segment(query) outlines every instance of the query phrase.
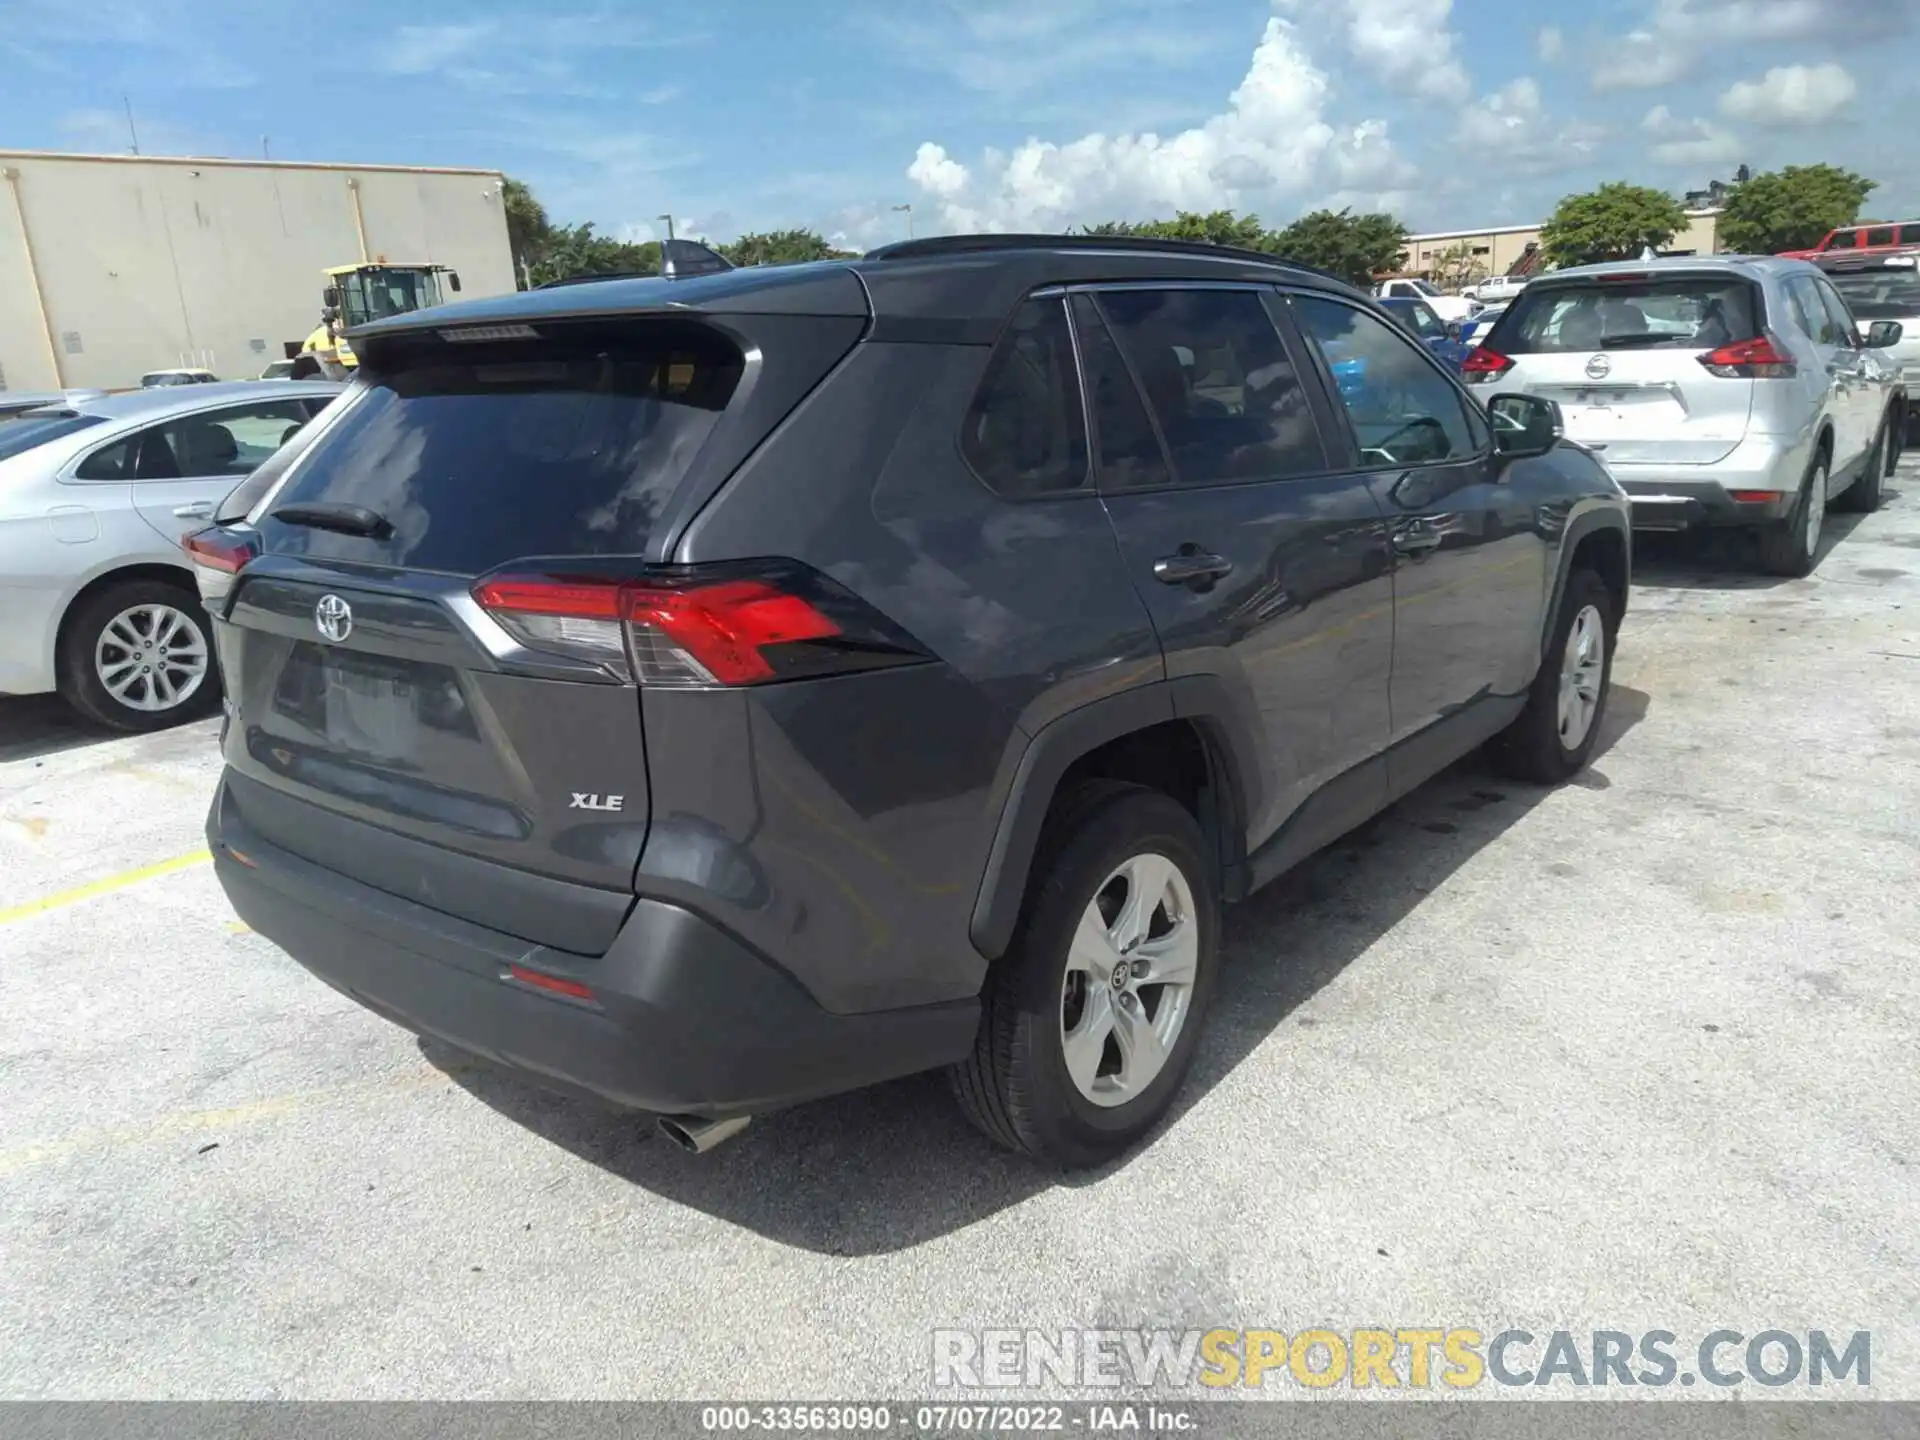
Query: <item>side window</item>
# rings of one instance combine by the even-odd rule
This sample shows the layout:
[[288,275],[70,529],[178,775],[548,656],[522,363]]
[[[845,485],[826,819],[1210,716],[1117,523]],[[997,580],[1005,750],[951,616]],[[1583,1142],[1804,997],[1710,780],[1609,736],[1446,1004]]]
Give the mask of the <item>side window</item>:
[[1351,423],[1364,466],[1429,464],[1468,457],[1481,449],[1465,410],[1466,400],[1428,360],[1422,349],[1379,318],[1353,307],[1317,297],[1295,295],[1293,304],[1302,326],[1320,348]]
[[1826,248],[1830,250],[1848,250],[1858,248],[1859,244],[1859,232],[1852,230],[1843,230],[1835,233]]
[[[302,401],[290,399],[219,410],[184,418],[164,426],[178,475],[185,477],[247,476],[304,426],[308,412]],[[139,478],[154,478],[143,467]]]
[[1094,426],[1099,484],[1105,489],[1134,489],[1167,485],[1172,479],[1164,451],[1138,390],[1096,305],[1087,294],[1074,294],[1070,302]]
[[1880,227],[1867,231],[1866,244],[1870,247],[1883,247],[1892,246],[1895,242],[1895,229],[1891,227]]
[[1108,291],[1099,299],[1115,341],[1127,359],[1163,436],[1176,482],[1191,486],[1291,478],[1325,471],[1328,462],[1297,369],[1285,349],[1259,294],[1252,290],[1173,289]]
[[172,479],[180,477],[169,435],[170,426],[155,425],[91,454],[76,468],[75,477],[82,480]]
[[1920,224],[1908,224],[1900,227],[1899,244],[1903,246],[1920,246]]
[[1798,277],[1788,280],[1784,288],[1788,311],[1793,323],[1799,331],[1809,339],[1817,339],[1825,328],[1826,316],[1816,297],[1808,295],[1809,283]]
[[1812,282],[1830,320],[1834,337],[1829,343],[1846,348],[1858,348],[1859,344],[1855,322],[1850,309],[1828,282],[1823,278]]
[[1020,497],[1074,490],[1085,484],[1088,470],[1084,422],[1064,301],[1054,298],[1024,302],[990,357],[984,377],[963,421],[961,448],[967,462],[984,483],[1003,496]]
[[141,436],[137,435],[113,443],[96,450],[82,460],[74,472],[75,478],[90,481],[116,481],[132,479]]

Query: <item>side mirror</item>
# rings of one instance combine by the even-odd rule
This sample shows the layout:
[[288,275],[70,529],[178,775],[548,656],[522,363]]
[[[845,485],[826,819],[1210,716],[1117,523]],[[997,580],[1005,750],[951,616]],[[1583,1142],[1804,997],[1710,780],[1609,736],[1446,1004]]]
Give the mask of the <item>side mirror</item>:
[[1509,392],[1494,395],[1486,403],[1497,455],[1504,459],[1531,458],[1548,454],[1565,435],[1563,415],[1557,402],[1526,394]]
[[1460,321],[1446,322],[1445,329],[1446,338],[1451,341],[1459,341],[1463,333],[1463,327]]
[[1874,349],[1885,348],[1898,344],[1903,337],[1904,327],[1900,322],[1883,320],[1872,322],[1865,340],[1865,348]]
[[336,286],[328,286],[323,291],[323,306],[327,308],[338,309],[341,303],[341,289]]
[[460,277],[457,272],[449,271],[447,275],[449,287],[454,293],[459,293],[462,288]]

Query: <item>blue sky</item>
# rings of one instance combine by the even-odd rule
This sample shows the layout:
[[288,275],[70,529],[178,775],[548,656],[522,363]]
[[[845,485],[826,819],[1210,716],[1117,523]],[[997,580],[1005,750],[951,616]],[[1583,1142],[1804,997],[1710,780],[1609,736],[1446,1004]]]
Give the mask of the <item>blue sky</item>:
[[1321,204],[1391,208],[1416,230],[1539,220],[1565,192],[1616,177],[1682,191],[1735,169],[1828,159],[1882,180],[1875,215],[1920,214],[1920,160],[1911,111],[1920,59],[1920,0],[843,0],[833,6],[761,0],[635,5],[579,1],[296,5],[195,0],[0,0],[0,148],[125,151],[127,98],[147,153],[258,155],[265,135],[276,159],[494,166],[529,182],[556,218],[645,238],[665,211],[712,238],[801,224],[864,246],[904,234],[909,204],[917,230],[1056,228],[1069,223],[1232,206],[1280,223]]

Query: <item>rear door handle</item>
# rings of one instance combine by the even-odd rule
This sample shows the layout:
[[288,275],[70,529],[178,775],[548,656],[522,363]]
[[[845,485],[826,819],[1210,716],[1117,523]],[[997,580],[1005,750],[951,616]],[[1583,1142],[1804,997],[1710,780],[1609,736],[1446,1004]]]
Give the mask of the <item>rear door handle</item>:
[[1197,546],[1185,545],[1174,555],[1157,559],[1152,566],[1154,578],[1167,585],[1185,585],[1198,591],[1210,589],[1215,582],[1231,573],[1233,567],[1232,562],[1221,556],[1200,550]]
[[1442,544],[1444,537],[1440,532],[1423,523],[1396,529],[1392,533],[1391,542],[1396,552],[1403,555],[1418,555],[1434,550]]
[[210,501],[199,501],[174,507],[172,514],[178,519],[210,519],[214,511],[214,503]]

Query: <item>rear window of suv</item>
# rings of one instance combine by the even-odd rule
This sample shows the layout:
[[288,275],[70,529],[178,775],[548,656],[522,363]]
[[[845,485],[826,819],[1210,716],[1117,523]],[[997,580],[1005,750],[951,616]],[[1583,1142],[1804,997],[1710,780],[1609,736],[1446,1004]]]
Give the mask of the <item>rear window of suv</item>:
[[706,326],[669,320],[567,325],[538,338],[450,344],[433,337],[397,337],[385,362],[363,361],[357,392],[272,501],[273,510],[292,503],[330,502],[368,507],[386,519],[391,533],[375,538],[275,522],[270,509],[260,524],[269,550],[469,575],[520,557],[630,553],[643,548],[654,523],[732,399],[744,363],[736,345]]
[[1750,283],[1738,277],[1710,275],[1532,285],[1521,291],[1485,342],[1501,354],[1563,353],[1632,348],[1712,349],[1757,337],[1761,332],[1758,296]]

